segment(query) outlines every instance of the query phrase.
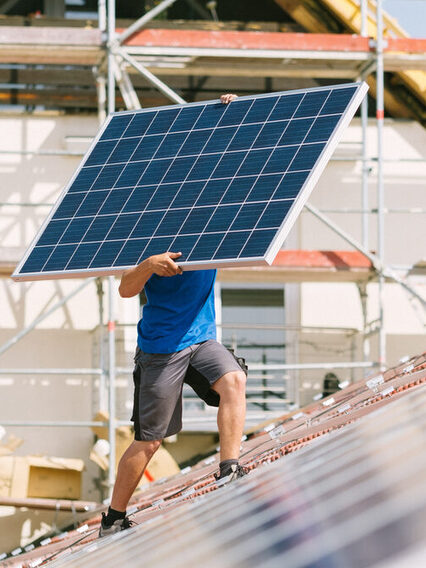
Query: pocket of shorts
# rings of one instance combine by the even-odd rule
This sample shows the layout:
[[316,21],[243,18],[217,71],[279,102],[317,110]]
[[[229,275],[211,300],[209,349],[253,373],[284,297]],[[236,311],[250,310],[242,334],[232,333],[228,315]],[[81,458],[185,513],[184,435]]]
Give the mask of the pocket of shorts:
[[141,375],[141,388],[147,391],[151,391],[157,398],[165,398],[167,397],[173,382],[170,372],[172,367],[174,358],[179,355],[176,353],[169,354],[144,354],[146,355],[139,364],[142,372]]
[[136,365],[139,365],[143,370],[148,363],[152,360],[155,354],[151,353],[146,353],[140,350],[139,350],[134,359]]

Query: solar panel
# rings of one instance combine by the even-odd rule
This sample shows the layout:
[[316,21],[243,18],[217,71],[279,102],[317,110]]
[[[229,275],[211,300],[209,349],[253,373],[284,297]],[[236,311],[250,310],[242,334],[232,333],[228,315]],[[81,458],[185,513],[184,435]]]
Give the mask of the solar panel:
[[149,256],[167,251],[182,252],[179,263],[183,268],[192,269],[271,264],[367,90],[365,82],[243,97],[227,105],[212,101],[116,113],[109,117],[12,276],[16,280],[28,280],[114,274],[139,263]]

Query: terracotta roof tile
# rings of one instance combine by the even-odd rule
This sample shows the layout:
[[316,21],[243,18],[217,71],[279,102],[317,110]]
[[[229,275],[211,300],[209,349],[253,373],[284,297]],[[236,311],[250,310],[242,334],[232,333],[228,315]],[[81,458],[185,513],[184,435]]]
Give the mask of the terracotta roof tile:
[[[366,423],[361,420],[370,416],[381,424],[387,414],[373,414],[376,409],[384,409],[398,401],[410,400],[417,401],[409,393],[419,393],[426,401],[426,353],[382,373],[377,373],[323,399],[307,406],[303,410],[277,417],[272,425],[260,429],[242,444],[241,464],[251,473],[238,483],[227,486],[226,494],[232,499],[237,498],[246,482],[256,490],[263,486],[262,479],[269,475],[273,464],[282,463],[284,467],[303,449],[303,456],[307,456],[311,449],[326,448],[331,440],[335,440],[337,433],[353,432],[348,428]],[[151,483],[145,491],[135,494],[131,502],[136,509],[131,518],[138,524],[150,531],[163,526],[166,531],[168,519],[179,511],[187,511],[188,504],[204,504],[213,497],[222,500],[223,490],[216,484],[213,475],[217,468],[218,457],[214,459],[202,460],[195,466],[184,472],[167,479]],[[102,554],[102,549],[112,546],[111,539],[96,539],[101,515],[97,514],[89,517],[80,528],[51,539],[45,545],[3,561],[0,566],[9,567],[55,566],[62,557],[64,564],[74,566],[66,560],[70,554],[78,556],[78,551],[84,551],[87,559],[91,558],[89,544],[94,547],[93,554]],[[121,538],[131,538],[131,530],[116,536],[115,541]],[[383,426],[378,425],[377,447],[381,448],[380,431]],[[75,566],[86,566],[85,562],[80,561]],[[327,466],[327,459],[323,456],[322,464]],[[426,501],[426,485],[423,494]],[[210,562],[206,566],[216,566]],[[226,564],[226,568],[234,565]]]
[[356,251],[319,251],[315,250],[311,251],[303,250],[280,250],[277,255],[272,266],[278,266],[312,268],[329,268],[344,269],[363,268],[372,269],[372,264],[370,260],[361,253]]

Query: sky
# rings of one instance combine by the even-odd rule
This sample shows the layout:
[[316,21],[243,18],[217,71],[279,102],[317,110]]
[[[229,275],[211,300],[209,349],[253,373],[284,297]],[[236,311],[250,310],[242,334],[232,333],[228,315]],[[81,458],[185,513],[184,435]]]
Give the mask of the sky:
[[384,10],[397,19],[402,28],[410,35],[417,38],[426,38],[426,0],[383,0],[383,6]]

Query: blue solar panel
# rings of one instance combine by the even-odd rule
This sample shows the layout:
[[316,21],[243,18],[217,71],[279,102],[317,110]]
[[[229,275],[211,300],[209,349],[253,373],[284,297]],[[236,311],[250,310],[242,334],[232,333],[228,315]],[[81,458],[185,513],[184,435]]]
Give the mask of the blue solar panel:
[[107,121],[13,276],[16,280],[70,276],[111,274],[137,264],[149,256],[169,250],[183,253],[180,264],[189,268],[271,263],[299,213],[344,130],[368,89],[364,84],[350,84],[239,98],[226,106],[216,101],[114,114]]

